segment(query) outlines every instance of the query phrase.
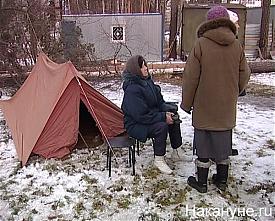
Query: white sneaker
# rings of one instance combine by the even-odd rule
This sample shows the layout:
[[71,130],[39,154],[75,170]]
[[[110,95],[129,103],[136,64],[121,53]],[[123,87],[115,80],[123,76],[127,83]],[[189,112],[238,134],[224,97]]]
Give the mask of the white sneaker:
[[163,173],[167,174],[171,174],[173,172],[169,166],[167,164],[164,158],[164,156],[155,156],[154,165]]

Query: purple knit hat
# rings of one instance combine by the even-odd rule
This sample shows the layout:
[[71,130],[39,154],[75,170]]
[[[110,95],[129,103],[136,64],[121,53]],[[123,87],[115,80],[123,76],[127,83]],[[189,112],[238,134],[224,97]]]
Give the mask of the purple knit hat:
[[208,9],[207,16],[207,20],[212,20],[222,18],[229,18],[229,15],[227,11],[226,7],[222,6],[216,6],[212,7],[209,11]]

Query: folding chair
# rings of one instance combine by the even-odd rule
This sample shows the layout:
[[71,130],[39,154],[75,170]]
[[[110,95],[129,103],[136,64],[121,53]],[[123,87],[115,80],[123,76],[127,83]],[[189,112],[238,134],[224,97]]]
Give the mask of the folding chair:
[[107,167],[109,170],[109,177],[111,177],[111,164],[112,160],[111,159],[114,147],[115,148],[128,148],[129,152],[129,164],[130,168],[132,166],[133,171],[132,175],[135,175],[135,147],[136,141],[135,139],[128,136],[129,135],[123,135],[125,136],[120,136],[112,138],[111,137],[108,141],[107,154]]
[[[140,142],[142,142],[136,139],[135,142],[136,142],[137,152],[138,157],[140,154],[140,150],[139,152],[140,148]],[[155,140],[154,138],[150,138],[152,141],[153,146],[154,146]],[[155,150],[154,152],[154,157],[155,155]]]

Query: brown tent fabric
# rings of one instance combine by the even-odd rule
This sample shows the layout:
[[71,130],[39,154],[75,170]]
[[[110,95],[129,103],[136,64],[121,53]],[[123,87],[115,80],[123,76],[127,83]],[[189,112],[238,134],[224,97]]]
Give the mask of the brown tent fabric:
[[[84,95],[82,91],[81,92],[81,99],[88,109],[92,116],[96,115],[101,127],[103,128],[103,130],[107,136],[108,137],[113,137],[117,135],[117,131],[121,131],[121,127],[124,128],[123,121],[123,115],[120,108],[119,108],[114,104],[109,102],[107,98],[100,94],[94,89],[90,87],[87,83],[82,83],[82,85],[84,89],[86,95]],[[93,110],[89,107],[88,101],[92,104],[93,108]],[[122,117],[118,122],[118,117],[116,116],[120,116]],[[111,115],[110,112],[109,108],[113,109]],[[88,100],[84,97],[87,96]]]
[[114,137],[126,131],[123,126],[123,115],[121,109],[114,104],[93,88],[86,81],[77,71],[71,62],[58,64],[50,60],[44,53],[40,53],[36,64],[28,77],[22,86],[10,100],[0,101],[0,107],[4,114],[4,116],[11,131],[19,160],[25,165],[32,151],[47,158],[53,157],[60,158],[68,154],[77,142],[79,123],[79,111],[80,99],[84,103],[96,122],[104,138]]
[[68,86],[60,99],[58,103],[55,107],[48,121],[33,150],[34,153],[42,156],[46,158],[54,157],[55,158],[61,158],[65,155],[69,154],[73,147],[77,142],[78,133],[79,117],[79,110],[80,98],[79,87],[76,81],[72,80]]

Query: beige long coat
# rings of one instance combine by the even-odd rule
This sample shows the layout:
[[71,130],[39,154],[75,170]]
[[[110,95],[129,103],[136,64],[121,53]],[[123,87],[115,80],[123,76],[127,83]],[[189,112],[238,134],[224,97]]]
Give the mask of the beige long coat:
[[235,126],[236,120],[236,108],[238,96],[245,88],[248,82],[250,75],[250,71],[244,53],[243,49],[235,36],[236,32],[236,27],[229,19],[216,19],[202,24],[198,30],[198,38],[193,49],[188,57],[184,73],[182,99],[181,108],[186,111],[193,109],[192,116],[192,123],[195,128],[206,130],[222,131],[231,129]]

